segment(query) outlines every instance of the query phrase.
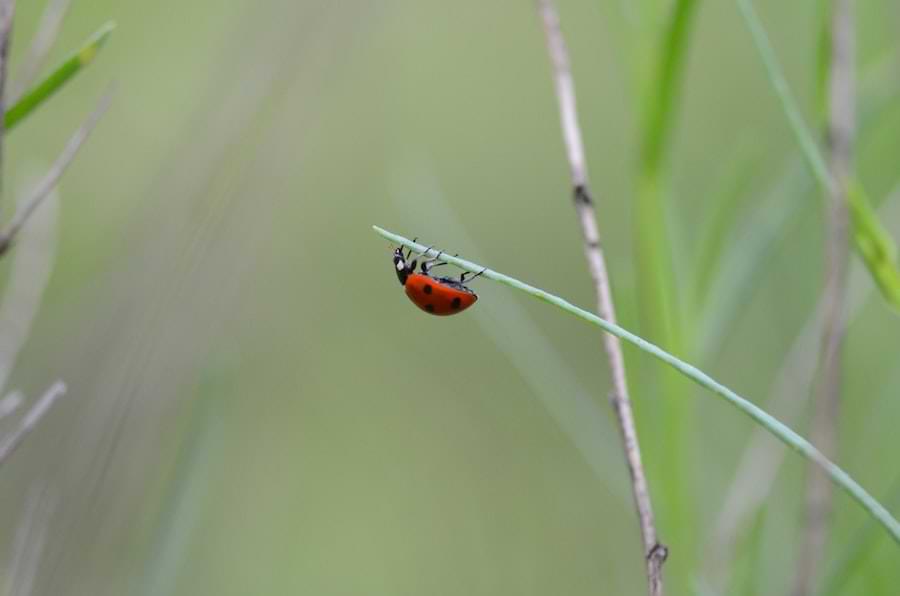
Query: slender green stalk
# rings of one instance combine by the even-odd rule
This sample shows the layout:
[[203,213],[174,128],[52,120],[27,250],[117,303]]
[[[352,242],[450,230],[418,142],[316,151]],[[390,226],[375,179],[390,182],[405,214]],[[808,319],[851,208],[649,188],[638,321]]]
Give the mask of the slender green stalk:
[[723,399],[761,425],[782,442],[822,468],[832,481],[861,505],[880,524],[900,546],[900,524],[889,511],[842,469],[827,458],[805,439],[790,428],[751,402],[715,380],[702,371],[638,336],[589,312],[578,307],[559,297],[506,275],[486,268],[466,260],[443,253],[376,226],[372,226],[376,233],[389,240],[426,256],[441,256],[442,260],[469,272],[483,272],[483,276],[511,287],[557,307],[579,318],[595,325],[662,361],[680,373]]
[[[900,269],[897,262],[897,248],[875,213],[861,183],[856,179],[850,178],[847,189],[852,225],[852,234],[855,247],[885,299],[895,308],[900,309]],[[806,125],[779,65],[770,41],[750,0],[736,0],[759,53],[767,74],[805,159],[818,182],[826,194],[831,193],[837,184],[830,172],[823,156],[810,130]]]
[[645,98],[645,111],[644,136],[641,156],[642,168],[655,177],[662,168],[674,122],[673,115],[679,95],[680,85],[689,39],[692,17],[698,4],[697,0],[678,0],[672,8],[672,12],[658,56],[659,60],[651,88]]
[[636,203],[635,233],[642,317],[648,326],[646,330],[670,347],[679,347],[681,343],[680,324],[673,271],[669,261],[670,245],[666,228],[664,199],[666,192],[663,178],[664,166],[674,123],[673,115],[677,104],[692,20],[698,0],[677,0],[673,7],[658,54],[658,61],[649,86],[644,95],[644,108]]
[[[667,21],[657,48],[651,76],[643,94],[641,141],[637,173],[633,233],[637,266],[637,281],[641,332],[668,349],[682,354],[687,343],[683,335],[683,314],[672,256],[672,244],[667,224],[667,200],[670,196],[666,164],[675,125],[683,76],[698,0],[675,0],[671,6]],[[660,374],[658,390],[673,399],[664,400],[654,431],[665,448],[648,466],[660,482],[665,494],[660,503],[660,516],[673,540],[677,540],[677,552],[683,564],[673,568],[675,584],[684,589],[686,577],[681,570],[691,568],[696,551],[696,523],[690,495],[691,477],[688,463],[693,459],[696,420],[690,402],[678,398],[687,389],[682,379],[668,369]]]
[[851,179],[848,185],[847,196],[852,224],[852,233],[855,246],[884,298],[896,308],[900,310],[900,272],[897,261],[897,248],[892,238],[882,224],[869,199],[866,192],[857,179]]
[[5,127],[7,131],[11,130],[26,117],[47,100],[80,71],[92,62],[98,52],[116,26],[115,22],[109,21],[100,27],[85,43],[42,81],[25,94],[18,102],[7,110],[5,116]]
[[781,69],[770,41],[750,0],[736,0],[763,63],[770,82],[779,100],[794,135],[809,166],[819,183],[828,190],[834,183],[825,161],[812,134],[806,125]]

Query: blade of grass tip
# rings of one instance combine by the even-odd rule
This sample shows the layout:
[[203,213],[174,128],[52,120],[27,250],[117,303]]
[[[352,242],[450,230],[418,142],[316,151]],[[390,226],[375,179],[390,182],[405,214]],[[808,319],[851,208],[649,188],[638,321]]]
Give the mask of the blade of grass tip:
[[[511,277],[463,259],[441,252],[442,259],[460,268],[473,273],[481,272],[483,276],[525,293],[559,308],[614,335],[667,364],[683,375],[726,401],[756,422],[786,445],[822,468],[832,481],[863,507],[871,517],[880,523],[900,547],[900,524],[888,510],[841,468],[828,459],[803,437],[756,405],[720,383],[699,369],[683,361],[652,343],[617,325],[609,322],[550,293]],[[382,237],[426,256],[437,257],[439,251],[373,225],[373,230]]]
[[46,101],[79,72],[93,61],[102,46],[116,27],[115,22],[109,21],[103,25],[75,52],[36,86],[26,93],[12,106],[5,112],[5,129],[10,131],[25,118]]
[[[896,245],[875,214],[861,183],[858,179],[852,178],[848,181],[847,193],[849,198],[854,246],[864,261],[883,297],[894,308],[900,310],[900,269],[896,260]],[[779,100],[803,155],[820,185],[826,193],[832,193],[836,183],[829,171],[825,161],[809,129],[806,125],[779,65],[770,41],[750,0],[736,0],[739,8],[763,63],[768,78]]]
[[[9,64],[9,52],[15,8],[15,0],[0,0],[0,114],[4,114],[6,110],[6,83]],[[2,122],[0,122],[0,163],[2,163],[3,153],[3,141],[6,132]],[[0,168],[0,187],[2,187],[3,176],[2,175],[2,168]]]
[[57,37],[63,21],[72,0],[49,0],[43,12],[37,32],[34,36],[28,51],[22,62],[11,90],[9,104],[16,104],[26,89],[30,87],[34,79],[40,71],[49,52]]

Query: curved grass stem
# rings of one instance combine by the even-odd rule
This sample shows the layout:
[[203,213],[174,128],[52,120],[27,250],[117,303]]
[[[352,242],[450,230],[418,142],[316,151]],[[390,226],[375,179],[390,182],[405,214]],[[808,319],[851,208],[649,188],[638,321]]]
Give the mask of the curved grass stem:
[[[820,467],[832,481],[863,507],[873,519],[883,526],[900,547],[900,522],[882,505],[846,472],[826,457],[807,440],[759,407],[695,367],[625,329],[576,306],[561,298],[511,277],[466,260],[441,253],[442,259],[466,271],[475,272],[483,271],[483,277],[499,282],[553,305],[579,318],[595,325],[662,361],[693,381],[723,399],[758,423],[786,445]],[[389,240],[427,256],[438,256],[438,251],[376,226],[372,226],[376,233]]]

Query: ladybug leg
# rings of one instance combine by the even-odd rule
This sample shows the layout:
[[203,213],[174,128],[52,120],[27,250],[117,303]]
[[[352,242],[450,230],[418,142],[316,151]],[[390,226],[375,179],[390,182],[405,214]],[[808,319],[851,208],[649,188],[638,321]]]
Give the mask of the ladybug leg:
[[421,270],[423,274],[428,274],[432,268],[448,264],[445,262],[439,260],[444,251],[439,251],[438,255],[430,259],[426,260],[421,263]]
[[[415,271],[418,263],[418,258],[410,262],[409,267],[411,271]],[[418,256],[422,256],[426,255],[429,251],[433,249],[433,246],[428,246],[423,253],[418,253],[417,252]],[[422,262],[422,269],[423,273],[427,272],[426,269],[426,264],[432,260],[437,260],[432,258],[431,260]],[[410,248],[410,257],[413,254]]]
[[[408,253],[404,258],[405,261],[409,261],[409,260],[413,253],[412,249],[407,249]],[[414,243],[417,242],[418,237],[415,237],[412,242]],[[402,255],[402,250],[401,253]]]
[[[438,261],[443,253],[443,251],[440,251],[437,256],[427,261],[422,263],[422,271],[427,274],[429,271],[435,267],[446,265],[449,263],[442,261],[438,262],[433,265],[431,263],[435,261]],[[452,256],[457,257],[460,255],[457,253]]]
[[465,272],[460,275],[460,283],[463,284],[469,282],[482,275],[486,271],[486,267],[479,272],[467,280],[466,276],[472,274],[469,272]]
[[429,261],[430,262],[423,262],[421,266],[422,272],[428,275],[432,269],[441,266],[449,264],[443,261],[433,264]]

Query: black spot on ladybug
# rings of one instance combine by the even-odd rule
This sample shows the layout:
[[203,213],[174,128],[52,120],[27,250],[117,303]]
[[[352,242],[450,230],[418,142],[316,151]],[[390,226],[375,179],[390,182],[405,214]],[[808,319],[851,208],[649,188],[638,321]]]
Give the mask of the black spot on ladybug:
[[461,301],[459,297],[456,297],[452,300],[451,305],[453,309],[457,309],[461,306]]
[[432,286],[428,284],[426,284],[423,290],[425,294],[431,294],[432,292]]
[[[425,306],[425,310],[430,313],[433,313],[434,311],[434,305],[432,304],[426,304]],[[430,289],[430,286],[427,286],[425,287]]]

